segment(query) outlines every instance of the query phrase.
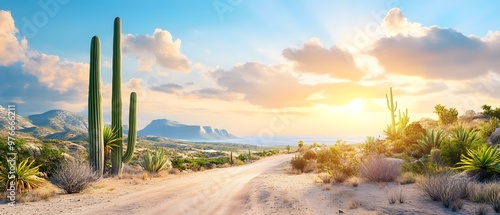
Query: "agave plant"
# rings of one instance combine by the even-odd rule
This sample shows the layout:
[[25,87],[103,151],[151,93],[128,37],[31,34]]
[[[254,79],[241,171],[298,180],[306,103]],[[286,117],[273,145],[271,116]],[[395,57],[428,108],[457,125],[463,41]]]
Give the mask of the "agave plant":
[[[482,177],[485,173],[489,175],[500,174],[500,153],[496,146],[483,145],[476,149],[467,149],[467,155],[462,155],[461,161],[457,163],[460,166],[455,169],[463,170],[465,172],[476,172],[480,174],[479,176]],[[482,180],[482,178],[479,179]]]
[[145,170],[152,173],[157,173],[168,168],[168,155],[162,150],[156,150],[152,152],[149,151],[144,155],[141,163],[140,164],[143,168]]
[[456,141],[461,145],[459,146],[463,149],[475,148],[480,142],[481,138],[479,134],[476,130],[467,130],[462,127],[457,128],[452,134],[452,140]]
[[443,131],[441,130],[437,130],[431,129],[433,130],[427,130],[425,135],[421,134],[421,139],[417,141],[419,147],[422,153],[426,154],[430,153],[432,149],[439,149],[442,142],[443,142],[444,138]]
[[38,166],[33,166],[35,160],[24,159],[20,162],[16,164],[16,167],[14,173],[16,177],[15,179],[9,178],[10,174],[2,168],[2,170],[0,173],[0,181],[6,188],[10,188],[10,184],[14,181],[16,191],[19,193],[29,190],[34,189],[39,187],[45,180],[37,176],[40,174],[39,169],[40,165]]

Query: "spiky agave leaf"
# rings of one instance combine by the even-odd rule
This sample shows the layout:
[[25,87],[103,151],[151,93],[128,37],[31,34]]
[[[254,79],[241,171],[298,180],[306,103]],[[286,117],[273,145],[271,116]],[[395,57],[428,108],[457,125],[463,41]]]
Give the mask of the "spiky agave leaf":
[[143,169],[149,172],[156,173],[161,171],[167,168],[168,166],[168,155],[162,150],[156,150],[153,152],[148,151],[143,157],[143,161],[139,164],[143,167]]
[[488,173],[496,174],[500,173],[500,153],[497,148],[498,147],[486,145],[483,145],[477,149],[467,149],[467,155],[462,155],[461,161],[456,164],[461,165],[456,168],[465,172],[476,171],[484,171]]
[[8,189],[10,183],[15,180],[15,187],[17,192],[23,192],[29,190],[34,189],[39,187],[41,183],[46,181],[42,178],[38,177],[39,173],[40,175],[39,169],[40,165],[34,167],[32,166],[35,160],[25,159],[20,162],[16,164],[16,168],[14,172],[16,179],[9,178],[9,173],[2,168],[3,171],[0,172],[0,180],[3,185]]
[[103,128],[103,132],[104,146],[106,150],[113,150],[113,148],[118,146],[118,142],[123,139],[121,138],[119,138],[117,134],[116,129],[111,129],[109,125],[105,125]]

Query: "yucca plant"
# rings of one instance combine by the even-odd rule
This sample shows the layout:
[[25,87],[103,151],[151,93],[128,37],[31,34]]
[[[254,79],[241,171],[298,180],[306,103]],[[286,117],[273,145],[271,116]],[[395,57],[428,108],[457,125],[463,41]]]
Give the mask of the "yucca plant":
[[428,154],[430,153],[432,149],[439,149],[442,142],[443,142],[444,138],[443,131],[441,130],[437,130],[431,129],[433,130],[427,130],[425,135],[421,134],[421,139],[417,141],[418,145],[418,146],[423,154]]
[[140,164],[143,168],[145,170],[151,173],[157,173],[168,168],[168,155],[162,150],[156,150],[152,152],[149,151],[144,155],[142,160]]
[[461,161],[457,163],[460,166],[456,168],[465,172],[471,172],[475,173],[479,176],[479,180],[482,181],[487,178],[495,174],[500,174],[500,153],[496,146],[482,145],[476,149],[467,149],[467,154],[462,156]]
[[15,179],[9,179],[9,173],[3,169],[0,173],[0,182],[7,188],[9,188],[12,181],[15,180],[15,186],[16,192],[20,193],[29,190],[37,188],[46,180],[37,176],[40,174],[39,169],[40,165],[33,167],[35,160],[24,159],[20,162],[16,164],[16,167],[14,173],[16,177]]
[[112,149],[118,146],[118,141],[122,140],[122,138],[119,138],[116,131],[111,129],[109,125],[105,125],[103,128],[103,134],[105,153],[105,159],[106,161],[109,157],[110,153]]
[[461,148],[464,149],[476,148],[479,144],[481,140],[481,138],[479,134],[476,130],[467,130],[462,127],[457,128],[452,134],[452,139],[453,141],[457,141],[460,145]]

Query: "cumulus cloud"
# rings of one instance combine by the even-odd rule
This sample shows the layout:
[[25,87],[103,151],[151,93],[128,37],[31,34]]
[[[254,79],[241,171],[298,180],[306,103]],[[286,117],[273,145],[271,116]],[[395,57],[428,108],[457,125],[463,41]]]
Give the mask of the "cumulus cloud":
[[129,34],[124,35],[122,38],[123,50],[125,54],[131,54],[135,55],[139,65],[139,70],[144,71],[150,71],[156,63],[157,64],[164,68],[182,72],[188,72],[190,69],[190,63],[185,55],[180,52],[181,42],[180,38],[174,41],[171,34],[168,31],[160,29],[155,29],[153,35],[142,35],[136,36]]
[[11,15],[9,11],[0,10],[0,66],[7,66],[19,61],[23,59],[25,50],[27,49],[27,40],[24,38],[19,41],[16,36],[16,33],[18,33],[18,29],[15,27],[14,20]]
[[357,67],[351,54],[335,46],[328,48],[324,47],[317,38],[314,38],[303,44],[302,48],[286,48],[282,53],[285,58],[293,62],[295,69],[304,72],[316,74],[328,74],[332,77],[337,78],[354,80],[358,80],[365,74]]
[[[412,76],[417,76],[429,79],[445,79],[462,80],[477,77],[485,74],[489,71],[499,72],[500,63],[497,60],[500,55],[500,38],[499,34],[490,34],[487,38],[483,39],[475,36],[466,36],[456,30],[447,28],[442,28],[435,26],[424,28],[415,23],[409,23],[404,16],[399,10],[391,10],[384,21],[384,25],[386,29],[390,29],[394,34],[390,36],[379,39],[375,44],[373,49],[369,53],[376,57],[386,72],[396,74]],[[416,36],[413,32],[419,31],[424,33]]]
[[381,30],[383,34],[390,37],[399,35],[408,36],[424,36],[426,28],[423,28],[420,23],[409,22],[405,16],[402,13],[399,8],[394,8],[389,10],[382,22],[381,26]]
[[32,51],[28,51],[26,55],[26,59],[23,63],[22,68],[24,72],[36,76],[40,82],[46,84],[51,89],[61,92],[68,91],[69,88],[81,88],[86,89],[85,86],[87,86],[88,80],[89,65],[84,63],[80,63],[68,61],[61,61],[59,57],[54,55],[49,55]]

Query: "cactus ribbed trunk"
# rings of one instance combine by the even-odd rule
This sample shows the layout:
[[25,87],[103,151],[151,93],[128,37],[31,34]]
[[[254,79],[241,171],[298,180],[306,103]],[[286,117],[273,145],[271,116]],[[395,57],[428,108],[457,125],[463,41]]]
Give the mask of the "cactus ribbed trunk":
[[397,109],[397,102],[398,101],[394,102],[393,97],[392,87],[390,87],[390,94],[389,98],[387,94],[386,93],[387,106],[391,113],[391,123],[390,130],[391,128],[391,133],[394,133],[396,129],[396,124],[395,120],[396,116],[395,113]]
[[131,159],[134,151],[137,133],[136,131],[137,125],[136,127],[137,107],[137,97],[135,92],[132,92],[130,95],[129,119],[129,127],[127,145],[127,149],[125,154],[122,159],[122,162],[125,163],[129,162]]
[[100,72],[100,42],[98,37],[94,36],[91,41],[91,45],[89,85],[88,108],[88,123],[89,145],[89,159],[92,169],[100,176],[102,176],[104,167],[104,146],[102,128],[103,130],[102,117],[103,118],[101,100],[102,100],[100,88],[101,87]]
[[121,43],[120,44],[121,36],[121,23],[120,18],[116,17],[114,21],[113,49],[113,58],[112,69],[113,73],[112,82],[112,130],[118,133],[116,135],[120,140],[117,142],[117,146],[114,147],[111,153],[111,161],[112,165],[111,172],[112,175],[120,175],[122,168],[123,140],[122,139],[123,135],[122,126],[122,111],[121,88]]

